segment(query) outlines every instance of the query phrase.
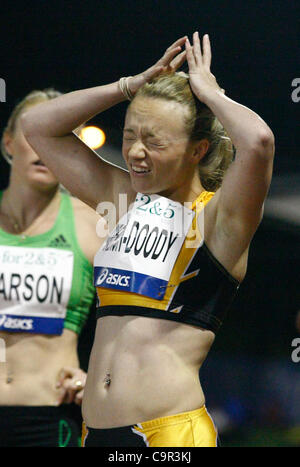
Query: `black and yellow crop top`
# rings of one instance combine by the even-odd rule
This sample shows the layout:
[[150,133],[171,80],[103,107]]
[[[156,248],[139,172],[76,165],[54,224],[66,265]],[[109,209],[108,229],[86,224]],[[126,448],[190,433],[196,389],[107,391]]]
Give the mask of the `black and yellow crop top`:
[[216,333],[220,327],[239,287],[239,282],[233,278],[210,252],[201,237],[201,225],[205,206],[213,196],[213,192],[202,192],[187,211],[179,203],[154,195],[146,195],[138,194],[136,201],[136,209],[131,210],[131,215],[121,219],[119,223],[95,257],[94,280],[98,295],[97,316],[99,318],[109,315],[134,315],[175,321],[205,328]]

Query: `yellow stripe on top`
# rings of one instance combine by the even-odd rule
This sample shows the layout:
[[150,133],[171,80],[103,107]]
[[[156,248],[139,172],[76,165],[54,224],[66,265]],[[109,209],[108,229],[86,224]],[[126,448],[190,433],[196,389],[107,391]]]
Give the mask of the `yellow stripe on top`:
[[159,300],[135,293],[100,287],[97,287],[97,293],[100,303],[100,308],[104,306],[136,306],[163,310],[167,310],[170,302],[179,284],[185,280],[198,274],[194,272],[185,277],[183,276],[194,255],[201,244],[203,240],[199,228],[198,219],[205,206],[216,193],[203,191],[199,196],[192,204],[191,209],[195,211],[195,215],[192,224],[176,261],[168,283],[165,295],[163,300]]

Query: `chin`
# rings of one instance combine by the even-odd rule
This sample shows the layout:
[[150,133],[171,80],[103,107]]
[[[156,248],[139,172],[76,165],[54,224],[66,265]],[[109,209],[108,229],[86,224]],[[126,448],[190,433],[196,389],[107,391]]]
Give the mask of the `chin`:
[[134,179],[131,180],[131,185],[134,191],[146,194],[154,194],[158,192],[159,188],[148,182],[148,183],[145,181],[141,181]]
[[156,194],[157,192],[153,187],[145,186],[144,184],[144,186],[137,184],[132,184],[132,188],[137,192],[144,193],[142,194],[147,194],[151,195],[152,194]]
[[41,177],[37,177],[34,179],[30,180],[30,184],[33,188],[44,192],[48,191],[52,191],[56,189],[56,187],[57,189],[59,184],[57,180],[51,177],[51,180],[45,178],[45,176],[43,180]]

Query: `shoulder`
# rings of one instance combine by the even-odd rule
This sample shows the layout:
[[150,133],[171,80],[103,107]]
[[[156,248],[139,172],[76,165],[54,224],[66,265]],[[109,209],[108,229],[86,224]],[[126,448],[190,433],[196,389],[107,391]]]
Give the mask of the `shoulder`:
[[77,238],[80,246],[88,260],[93,264],[93,259],[96,253],[101,246],[105,238],[104,235],[98,235],[106,231],[106,221],[98,213],[86,204],[78,199],[71,196],[71,201],[73,208]]
[[73,208],[75,218],[84,220],[87,222],[96,222],[98,221],[100,217],[95,210],[77,198],[70,196],[70,198]]

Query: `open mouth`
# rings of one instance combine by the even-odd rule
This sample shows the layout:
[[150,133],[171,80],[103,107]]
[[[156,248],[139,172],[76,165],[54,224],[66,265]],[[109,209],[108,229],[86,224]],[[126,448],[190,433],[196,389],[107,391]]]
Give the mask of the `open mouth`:
[[132,165],[131,168],[133,172],[134,173],[139,175],[143,175],[151,172],[151,170],[146,168],[143,168],[135,166]]
[[40,160],[38,160],[34,162],[33,165],[44,167],[46,167],[44,163]]
[[49,171],[49,170],[45,164],[40,160],[38,160],[34,162],[31,164],[35,166],[37,171],[43,173],[41,172],[45,173],[48,173]]

